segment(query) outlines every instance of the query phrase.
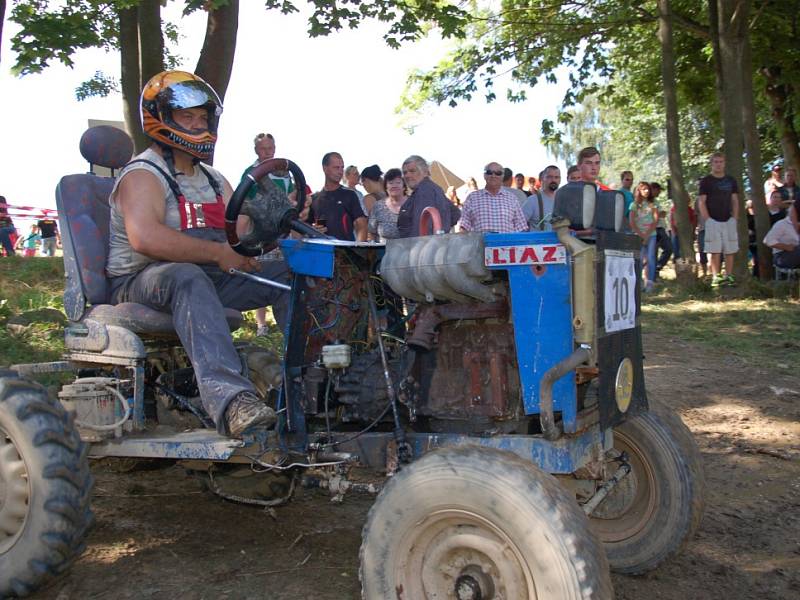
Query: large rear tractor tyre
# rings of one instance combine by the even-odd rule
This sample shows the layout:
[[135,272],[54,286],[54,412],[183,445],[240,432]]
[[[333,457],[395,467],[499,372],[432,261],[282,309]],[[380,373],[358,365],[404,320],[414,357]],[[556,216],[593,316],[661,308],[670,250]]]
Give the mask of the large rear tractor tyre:
[[92,480],[87,459],[87,447],[81,442],[71,416],[56,402],[48,398],[45,388],[24,380],[2,378],[0,382],[0,598],[26,596],[65,570],[84,549],[87,532],[93,521],[90,505]]
[[610,575],[602,545],[591,531],[587,520],[575,501],[553,477],[515,455],[495,449],[470,446],[432,451],[391,478],[370,511],[362,535],[360,578],[364,600],[391,598],[406,600],[488,598],[499,600],[537,599],[613,599]]
[[639,574],[652,570],[679,551],[696,532],[704,511],[704,476],[700,453],[691,433],[675,412],[657,405],[650,411],[639,415],[625,422],[614,430],[614,448],[627,454],[631,471],[609,494],[591,515],[591,525],[604,544],[612,571],[628,574]]

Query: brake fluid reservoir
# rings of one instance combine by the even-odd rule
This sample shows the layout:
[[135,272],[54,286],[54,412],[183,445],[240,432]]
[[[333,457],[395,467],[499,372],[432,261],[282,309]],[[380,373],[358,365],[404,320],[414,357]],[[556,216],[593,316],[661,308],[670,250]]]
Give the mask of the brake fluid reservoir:
[[342,369],[350,366],[351,362],[351,347],[346,344],[336,344],[334,345],[326,345],[322,347],[322,361],[324,366],[328,369]]

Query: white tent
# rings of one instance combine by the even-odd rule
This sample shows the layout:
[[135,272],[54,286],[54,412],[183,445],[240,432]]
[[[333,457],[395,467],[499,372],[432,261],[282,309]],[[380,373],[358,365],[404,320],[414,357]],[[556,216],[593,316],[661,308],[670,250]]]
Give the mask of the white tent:
[[446,192],[448,187],[453,186],[454,188],[458,188],[465,184],[465,181],[460,178],[438,161],[434,160],[430,165],[431,179]]

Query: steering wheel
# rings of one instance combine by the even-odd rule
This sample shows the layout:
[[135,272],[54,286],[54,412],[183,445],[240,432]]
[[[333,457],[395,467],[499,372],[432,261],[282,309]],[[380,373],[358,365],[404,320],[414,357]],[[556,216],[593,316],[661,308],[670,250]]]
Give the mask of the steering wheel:
[[[292,161],[285,159],[269,159],[258,164],[247,172],[235,190],[226,208],[225,215],[225,230],[228,243],[238,253],[245,256],[257,256],[267,250],[281,237],[294,230],[310,237],[328,237],[307,224],[299,220],[299,216],[303,211],[307,197],[305,177],[300,168]],[[269,180],[268,175],[277,171],[287,171],[292,174],[297,192],[297,206],[292,206],[285,192]],[[237,231],[237,222],[240,214],[248,216],[252,224],[252,230],[240,237]],[[250,192],[256,185],[257,189],[254,194]],[[264,179],[263,185],[258,183]]]

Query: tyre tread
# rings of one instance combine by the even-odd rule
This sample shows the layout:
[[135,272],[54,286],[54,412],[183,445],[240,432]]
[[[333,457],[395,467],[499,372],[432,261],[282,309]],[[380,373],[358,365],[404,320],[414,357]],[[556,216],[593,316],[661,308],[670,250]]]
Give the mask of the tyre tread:
[[[651,410],[640,414],[622,424],[619,428],[623,434],[636,440],[640,447],[645,445],[658,463],[670,465],[654,475],[662,486],[672,485],[674,489],[662,490],[661,504],[669,500],[678,517],[671,516],[669,507],[656,518],[660,520],[670,519],[643,539],[637,540],[626,546],[606,547],[612,570],[619,573],[637,575],[651,571],[683,549],[698,529],[704,512],[705,483],[701,455],[691,433],[677,414],[658,403],[652,405]],[[673,469],[678,480],[672,482],[667,479]],[[679,499],[672,498],[672,493],[678,493]]]
[[[537,499],[535,504],[548,510],[553,517],[548,521],[555,529],[559,538],[568,548],[571,555],[580,558],[572,563],[578,576],[581,599],[612,599],[613,595],[608,564],[602,547],[574,499],[552,476],[537,469],[531,462],[505,451],[474,445],[468,445],[441,449],[430,452],[407,468],[402,470],[389,481],[378,499],[371,508],[362,531],[362,544],[360,550],[359,578],[362,583],[362,598],[368,598],[364,589],[366,575],[364,571],[365,555],[369,550],[367,545],[380,514],[392,494],[403,489],[409,478],[427,468],[436,469],[436,463],[445,462],[456,475],[459,466],[471,462],[475,464],[490,463],[492,472],[508,480],[518,480],[520,485],[526,485],[531,495]],[[534,470],[538,476],[532,481],[529,474]]]
[[[94,521],[90,504],[93,479],[88,464],[88,447],[82,442],[74,425],[74,418],[56,401],[48,397],[44,387],[26,380],[1,378],[0,383],[0,418],[10,418],[12,426],[14,418],[24,440],[16,440],[17,444],[27,444],[26,452],[33,453],[36,464],[28,467],[31,482],[38,480],[45,495],[40,506],[42,512],[35,517],[41,525],[28,527],[18,542],[23,548],[12,547],[12,552],[22,552],[28,557],[26,566],[0,580],[0,598],[8,596],[24,597],[48,583],[52,578],[66,570],[85,548],[85,538]],[[36,529],[37,533],[26,535],[28,529]],[[0,556],[0,568],[4,560]]]

